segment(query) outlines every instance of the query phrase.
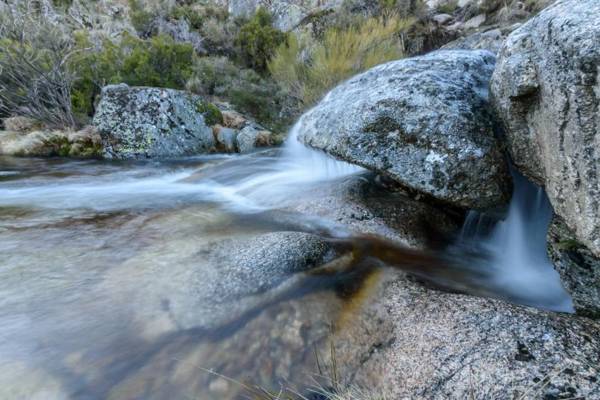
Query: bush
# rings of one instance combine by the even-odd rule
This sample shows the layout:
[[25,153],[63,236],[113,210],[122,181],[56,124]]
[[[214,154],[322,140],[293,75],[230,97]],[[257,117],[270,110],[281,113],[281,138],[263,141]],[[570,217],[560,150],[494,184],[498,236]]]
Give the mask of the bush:
[[129,0],[130,18],[131,22],[133,26],[141,37],[150,37],[153,33],[155,29],[154,22],[158,15],[154,10],[150,10],[146,9],[140,0]]
[[248,114],[264,125],[274,129],[281,129],[288,121],[280,119],[280,113],[284,99],[276,83],[252,70],[239,67],[225,57],[204,57],[197,60],[191,79],[187,83],[186,88],[195,93],[228,101],[240,112]]
[[[135,86],[152,86],[182,89],[191,75],[195,54],[191,44],[179,43],[174,42],[172,38],[166,35],[159,35],[147,40],[141,40],[125,33],[120,43],[115,43],[109,40],[105,40],[100,49],[84,51],[70,63],[71,69],[78,71],[81,77],[76,83],[73,90],[73,107],[79,114],[92,115],[94,99],[99,93],[102,87],[108,84],[122,82]],[[91,45],[85,35],[77,35],[79,48],[86,49]]]
[[223,116],[220,110],[214,104],[207,102],[203,101],[199,101],[196,105],[196,110],[200,113],[204,115],[205,121],[207,125],[212,126],[218,124],[223,124]]
[[266,71],[267,67],[267,63],[273,54],[275,49],[286,39],[286,35],[282,32],[272,27],[272,18],[266,9],[261,7],[249,21],[242,25],[240,31],[235,39],[235,43],[238,48],[239,54],[245,65],[260,72]]
[[198,30],[202,27],[205,18],[194,8],[190,5],[183,5],[172,8],[170,17],[174,19],[182,19],[186,20],[189,24],[191,28]]
[[71,89],[77,76],[66,65],[73,53],[73,44],[68,35],[61,28],[29,10],[9,9],[0,16],[0,111],[5,115],[15,114],[28,117],[50,126],[59,128],[74,127],[76,123],[71,106]]
[[52,0],[54,7],[63,9],[67,9],[72,5],[73,1],[74,0]]
[[222,21],[213,18],[205,20],[200,30],[200,33],[204,40],[203,43],[209,54],[214,55],[226,55],[230,57],[235,57],[237,53],[235,47],[235,39],[239,31],[239,27],[231,20]]
[[453,14],[459,7],[458,0],[447,0],[442,3],[441,3],[437,6],[436,10],[438,13]]
[[399,16],[404,18],[412,16],[415,17],[421,17],[425,15],[427,11],[427,7],[423,0],[379,0],[380,8],[381,12],[386,13],[392,12]]
[[227,22],[228,16],[228,11],[224,8],[209,4],[204,5],[194,4],[183,4],[174,7],[170,13],[170,18],[177,19],[185,19],[193,29],[201,30],[204,24],[210,21],[221,23]]
[[413,25],[413,20],[391,16],[387,18],[368,18],[345,29],[331,28],[325,32],[322,39],[318,41],[306,36],[291,35],[286,44],[280,45],[272,59],[268,64],[269,71],[285,92],[299,101],[306,107],[314,103],[327,91],[340,82],[362,71],[384,62],[400,58],[405,54],[401,34]]

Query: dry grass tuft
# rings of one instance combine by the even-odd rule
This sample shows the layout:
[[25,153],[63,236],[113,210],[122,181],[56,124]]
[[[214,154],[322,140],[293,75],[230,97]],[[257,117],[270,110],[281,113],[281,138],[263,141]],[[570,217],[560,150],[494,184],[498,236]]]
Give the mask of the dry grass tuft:
[[326,92],[337,84],[360,72],[382,63],[404,57],[403,34],[414,24],[414,20],[401,18],[396,15],[368,18],[346,28],[330,28],[324,34],[322,39],[317,41],[311,37],[293,34],[289,37],[287,42],[279,47],[268,65],[269,70],[274,78],[287,93],[303,103],[305,107],[317,102]]

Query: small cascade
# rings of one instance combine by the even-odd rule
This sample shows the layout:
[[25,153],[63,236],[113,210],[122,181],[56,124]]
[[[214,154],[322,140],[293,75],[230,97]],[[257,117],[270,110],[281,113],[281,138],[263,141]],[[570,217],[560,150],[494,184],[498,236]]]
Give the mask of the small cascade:
[[485,256],[487,261],[484,267],[489,270],[485,283],[489,289],[517,302],[545,309],[567,312],[573,312],[572,300],[561,284],[559,275],[548,258],[546,250],[546,235],[553,211],[543,189],[535,186],[517,172],[513,170],[514,193],[505,219],[500,221],[487,215],[473,211],[468,213],[456,245],[467,252]]
[[[315,185],[324,182],[340,179],[365,170],[360,167],[343,161],[337,160],[323,152],[305,146],[297,139],[303,126],[301,117],[290,130],[289,135],[280,154],[276,157],[268,158],[261,157],[255,164],[249,165],[246,158],[237,159],[228,166],[221,166],[217,176],[210,177],[216,182],[227,187],[240,196],[254,202],[257,207],[265,207],[278,206],[289,200],[293,200]],[[240,178],[240,173],[246,174]]]
[[[305,146],[297,140],[302,118],[291,129],[288,139],[280,151],[271,150],[240,156],[201,156],[193,159],[199,166],[190,165],[192,161],[177,163],[160,162],[152,163],[127,162],[120,167],[94,162],[71,163],[69,171],[73,175],[63,179],[49,180],[41,182],[35,181],[23,187],[0,187],[0,206],[19,205],[32,205],[46,208],[65,209],[88,208],[98,210],[108,210],[141,207],[164,207],[177,201],[198,202],[214,202],[238,212],[253,212],[280,206],[287,201],[293,201],[317,184],[346,177],[363,170],[362,168],[333,158],[322,152]],[[94,171],[90,176],[85,171]]]

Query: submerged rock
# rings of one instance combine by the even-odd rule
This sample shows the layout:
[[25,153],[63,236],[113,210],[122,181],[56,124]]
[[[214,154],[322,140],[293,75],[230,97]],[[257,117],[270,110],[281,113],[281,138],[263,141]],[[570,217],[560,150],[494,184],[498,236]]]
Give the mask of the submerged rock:
[[105,149],[104,154],[108,158],[172,157],[193,155],[210,151],[214,148],[215,143],[212,130],[208,125],[206,114],[212,109],[206,106],[206,101],[202,97],[178,90],[146,87],[130,87],[124,84],[107,86],[103,88],[100,102],[94,117],[94,124],[100,132]]
[[510,196],[510,179],[505,161],[494,132],[496,122],[488,102],[487,87],[494,67],[495,57],[488,51],[438,51],[424,56],[391,62],[374,68],[353,78],[334,89],[312,110],[301,119],[299,140],[310,146],[324,151],[338,158],[360,165],[389,177],[406,187],[459,207],[478,209],[485,209],[505,204]]
[[[221,267],[212,269],[211,274],[215,278],[208,294],[209,301],[215,301],[236,300],[252,294],[262,293],[274,288],[287,278],[296,273],[308,270],[324,263],[327,255],[331,250],[320,238],[314,235],[300,232],[275,232],[260,235],[240,240],[233,239],[215,243],[199,253],[212,265]],[[207,275],[197,277],[206,280]]]
[[[146,255],[138,257],[126,263],[123,268],[106,280],[113,283],[122,279],[123,274],[135,274],[138,278],[135,284],[145,286],[145,291],[135,300],[140,306],[136,312],[148,331],[156,331],[155,325],[176,327],[180,329],[200,329],[208,332],[238,319],[243,320],[277,297],[279,293],[295,282],[294,277],[299,273],[321,265],[330,257],[331,248],[315,235],[298,232],[272,232],[274,233],[237,234],[211,239],[182,246],[183,239],[172,248],[167,244],[163,247],[150,250]],[[180,221],[167,216],[154,221],[157,225]],[[119,291],[128,292],[127,287],[120,287]],[[182,226],[188,222],[177,222]],[[174,218],[182,218],[175,213]]]
[[570,1],[563,0],[548,8],[516,30],[507,39],[499,55],[497,66],[491,83],[492,99],[506,126],[508,147],[515,165],[527,176],[545,187],[555,211],[574,232],[579,240],[593,251],[596,256],[600,256],[600,116],[600,81],[598,76],[600,61],[600,2],[593,0]]

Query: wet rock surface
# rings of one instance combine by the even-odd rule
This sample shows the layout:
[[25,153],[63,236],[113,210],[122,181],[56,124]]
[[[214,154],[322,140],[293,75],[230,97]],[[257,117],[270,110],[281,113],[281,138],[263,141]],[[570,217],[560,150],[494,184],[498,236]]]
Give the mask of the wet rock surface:
[[[234,235],[201,242],[194,247],[186,247],[186,251],[172,256],[177,262],[167,269],[163,266],[171,257],[163,257],[159,263],[149,261],[156,253],[165,254],[171,244],[150,251],[125,264],[124,270],[115,271],[108,282],[113,282],[112,278],[119,280],[122,273],[135,274],[147,289],[136,301],[141,304],[139,315],[145,315],[146,311],[152,316],[146,324],[150,329],[161,321],[170,321],[166,326],[203,331],[210,335],[213,330],[232,322],[238,320],[252,319],[268,304],[278,298],[279,294],[295,286],[297,274],[325,263],[332,256],[331,249],[316,236],[299,232],[275,232],[253,235]],[[169,221],[162,217],[160,224]],[[124,285],[125,292],[131,290]]]
[[302,117],[299,140],[310,146],[324,151],[338,158],[360,165],[389,177],[408,188],[459,207],[478,209],[485,209],[505,204],[510,196],[510,177],[494,131],[496,122],[487,100],[487,89],[494,66],[494,55],[486,51],[447,50],[434,52],[424,56],[391,62],[374,68],[353,78],[334,89],[317,106]]
[[[343,386],[357,386],[384,398],[502,398],[507,395],[517,398],[599,397],[600,393],[598,382],[600,355],[600,324],[590,318],[547,312],[494,300],[443,291],[394,269],[378,270],[357,283],[357,289],[334,320],[335,332],[329,339],[334,344],[335,363],[326,351],[320,364],[327,366],[327,377],[337,376]],[[430,247],[432,238],[423,219],[429,217],[449,234],[457,229],[455,218],[435,208],[414,200],[406,193],[390,193],[389,189],[379,188],[366,178],[351,178],[334,188],[307,195],[295,209],[330,218],[357,232],[375,233],[415,248]],[[334,362],[338,369],[337,375],[331,370]]]
[[574,235],[559,218],[555,217],[549,229],[548,238],[548,250],[550,258],[561,276],[563,284],[572,297],[577,314],[595,319],[600,319],[600,259],[596,257],[582,244],[578,241]]
[[[61,399],[78,393],[93,398],[180,398],[235,399],[247,394],[243,387],[217,374],[277,391],[279,382],[291,382],[305,390],[314,372],[337,378],[341,386],[355,384],[380,391],[389,398],[418,397],[433,398],[501,398],[505,392],[515,396],[564,395],[597,396],[599,324],[591,319],[547,313],[492,300],[435,290],[394,269],[381,268],[381,263],[351,265],[351,253],[332,253],[328,241],[304,231],[320,232],[319,227],[309,224],[312,215],[340,225],[326,225],[335,232],[374,233],[415,248],[426,248],[432,241],[427,221],[449,233],[456,231],[461,217],[420,201],[408,192],[398,191],[385,180],[367,174],[313,187],[276,210],[238,217],[208,204],[189,204],[142,211],[75,215],[65,219],[61,209],[48,221],[31,223],[39,214],[4,214],[18,229],[1,230],[3,251],[16,262],[17,274],[2,269],[4,305],[23,315],[38,310],[37,329],[22,331],[22,324],[9,324],[8,339],[0,347],[18,340],[20,352],[31,351],[32,362],[43,370],[40,377],[27,365],[7,375],[15,378],[0,387],[0,398],[7,393],[45,395],[44,389]],[[325,261],[342,267],[331,271],[314,270]],[[40,291],[22,291],[17,283],[25,281]],[[9,245],[16,243],[37,243],[15,252]],[[330,342],[334,344],[337,369],[333,375]],[[40,342],[54,353],[38,351]],[[81,294],[69,290],[83,284]],[[41,260],[52,260],[51,268]]]
[[589,319],[543,312],[538,310],[510,305],[499,301],[433,291],[395,273],[391,273],[372,290],[368,302],[364,304],[351,323],[342,326],[336,336],[336,363],[344,368],[343,376],[347,383],[369,388],[380,388],[380,394],[392,398],[408,398],[419,397],[436,399],[457,398],[568,398],[576,397],[595,398],[600,395],[598,382],[600,355],[600,324]]
[[600,63],[600,3],[594,0],[571,1],[565,0],[550,6],[510,35],[500,51],[491,86],[493,102],[506,126],[508,147],[514,162],[520,171],[538,183],[544,185],[555,211],[575,233],[579,241],[586,245],[596,256],[600,255],[600,183],[599,173],[600,157],[597,150],[600,146],[600,84],[598,67]]
[[156,88],[130,87],[124,84],[107,86],[103,90],[93,123],[101,134],[104,147],[104,155],[109,158],[173,157],[199,154],[209,152],[215,145],[212,131],[200,110],[204,109],[205,100],[201,97],[177,90]]

